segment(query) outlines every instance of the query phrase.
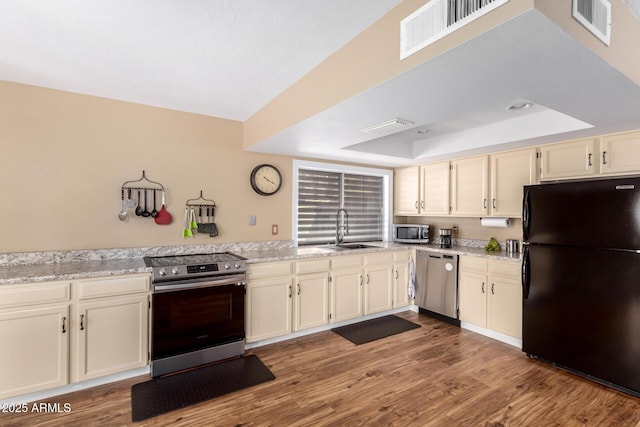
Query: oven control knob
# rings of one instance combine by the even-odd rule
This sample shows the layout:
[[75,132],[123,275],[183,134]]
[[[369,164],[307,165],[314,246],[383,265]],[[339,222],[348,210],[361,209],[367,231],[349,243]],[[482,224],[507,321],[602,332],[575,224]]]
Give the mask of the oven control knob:
[[224,265],[224,269],[227,270],[228,270],[232,267],[230,265],[225,263]]
[[161,268],[158,273],[159,273],[160,276],[166,276],[166,274],[167,274],[165,269],[163,268]]
[[177,275],[179,272],[179,268],[177,267],[173,267],[172,269],[172,273],[173,275]]
[[241,267],[239,263],[235,263],[234,266],[235,269],[239,269]]

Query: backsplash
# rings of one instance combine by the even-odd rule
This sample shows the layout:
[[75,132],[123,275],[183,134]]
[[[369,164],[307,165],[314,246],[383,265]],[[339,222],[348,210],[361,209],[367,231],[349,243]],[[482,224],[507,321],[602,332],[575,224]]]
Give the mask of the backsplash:
[[165,256],[206,253],[223,252],[227,251],[232,252],[259,250],[270,250],[290,248],[294,243],[290,240],[277,240],[271,241],[228,243],[175,246],[168,246],[133,248],[124,248],[85,250],[34,252],[0,253],[0,265],[9,266],[71,262],[94,261],[113,259],[139,258],[146,256]]

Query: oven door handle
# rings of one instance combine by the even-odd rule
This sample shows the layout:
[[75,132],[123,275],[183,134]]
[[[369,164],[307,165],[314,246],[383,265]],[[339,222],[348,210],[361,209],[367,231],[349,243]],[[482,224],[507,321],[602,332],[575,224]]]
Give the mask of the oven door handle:
[[154,293],[160,293],[173,291],[194,289],[232,285],[242,286],[246,285],[246,275],[234,275],[232,276],[225,276],[224,278],[218,279],[208,280],[200,282],[196,281],[188,281],[180,283],[158,283],[154,284]]

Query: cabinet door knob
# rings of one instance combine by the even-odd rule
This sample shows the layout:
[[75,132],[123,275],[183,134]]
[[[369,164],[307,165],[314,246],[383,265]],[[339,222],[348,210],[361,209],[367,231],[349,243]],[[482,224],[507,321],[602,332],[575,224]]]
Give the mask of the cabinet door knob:
[[418,201],[416,201],[415,204],[415,208],[418,209]]
[[483,209],[486,209],[487,207],[487,200],[485,197],[483,200]]
[[80,317],[80,329],[81,331],[85,329],[84,324],[85,315],[83,314],[81,314]]
[[484,293],[485,293],[485,289],[484,288],[485,284],[486,283],[482,282],[481,287],[481,292]]
[[496,200],[494,197],[492,200],[492,205],[493,209],[496,209]]
[[589,153],[588,156],[588,166],[591,167],[592,165],[592,153]]
[[491,293],[494,294],[495,294],[494,289],[495,285],[493,282],[491,288]]
[[63,318],[62,316],[62,328],[61,332],[64,333],[66,333],[66,321],[67,319],[65,315]]
[[297,295],[300,295],[300,285],[298,282],[297,287]]
[[367,274],[366,277],[366,283],[369,284],[369,274]]
[[605,165],[607,164],[606,157],[606,153],[608,152],[604,151],[603,150],[602,157],[602,164]]
[[293,297],[292,296],[292,287],[293,286],[289,285],[289,298]]

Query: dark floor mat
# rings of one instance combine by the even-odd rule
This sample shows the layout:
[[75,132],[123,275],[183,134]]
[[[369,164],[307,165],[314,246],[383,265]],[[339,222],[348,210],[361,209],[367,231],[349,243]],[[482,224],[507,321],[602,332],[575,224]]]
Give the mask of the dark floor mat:
[[420,327],[420,325],[398,317],[393,315],[389,315],[345,326],[332,329],[332,331],[342,336],[356,345],[362,344]]
[[249,355],[244,357],[145,382],[133,385],[131,390],[132,420],[136,422],[211,399],[235,391],[275,379],[275,377],[256,355]]

